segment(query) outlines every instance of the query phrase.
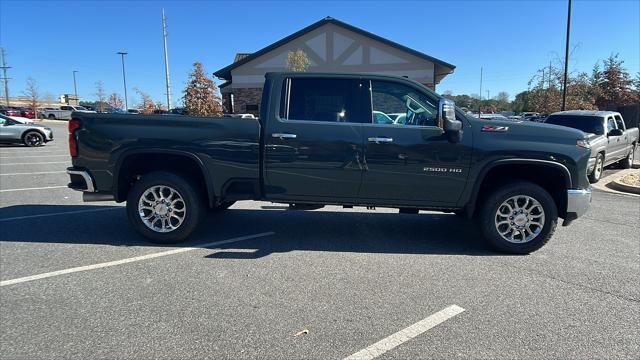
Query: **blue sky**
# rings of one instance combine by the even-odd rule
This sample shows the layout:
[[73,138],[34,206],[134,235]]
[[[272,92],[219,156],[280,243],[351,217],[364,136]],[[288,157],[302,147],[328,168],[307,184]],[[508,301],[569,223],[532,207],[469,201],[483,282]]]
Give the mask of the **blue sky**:
[[[72,70],[78,70],[78,92],[81,99],[93,100],[96,80],[104,81],[106,92],[123,92],[120,59],[116,52],[122,50],[129,52],[126,63],[130,105],[138,100],[132,88],[137,87],[151,94],[154,100],[164,99],[164,70],[160,11],[165,8],[168,24],[171,80],[174,104],[183,90],[193,60],[201,60],[209,73],[228,65],[236,52],[253,52],[326,16],[333,17],[458,66],[436,89],[440,92],[451,90],[455,94],[479,92],[479,67],[484,66],[483,97],[489,89],[492,97],[502,90],[513,96],[526,88],[528,79],[540,68],[564,53],[567,1],[425,1],[405,2],[393,1],[285,2],[161,1],[48,1],[38,2],[1,0],[0,5],[0,45],[6,49],[10,78],[10,94],[14,96],[22,93],[28,75],[37,80],[41,93],[73,93]],[[571,69],[590,71],[595,62],[618,52],[632,75],[640,71],[640,1],[573,1],[571,47],[577,46],[570,63]]]

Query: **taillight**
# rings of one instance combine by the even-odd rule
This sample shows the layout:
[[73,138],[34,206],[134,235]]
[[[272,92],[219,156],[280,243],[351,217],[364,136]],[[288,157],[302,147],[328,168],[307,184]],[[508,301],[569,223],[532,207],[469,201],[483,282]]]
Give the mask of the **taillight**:
[[76,136],[74,132],[76,129],[80,128],[81,124],[81,120],[75,118],[68,121],[68,128],[69,136],[68,134],[69,144],[69,152],[71,157],[75,157],[78,155],[77,142]]

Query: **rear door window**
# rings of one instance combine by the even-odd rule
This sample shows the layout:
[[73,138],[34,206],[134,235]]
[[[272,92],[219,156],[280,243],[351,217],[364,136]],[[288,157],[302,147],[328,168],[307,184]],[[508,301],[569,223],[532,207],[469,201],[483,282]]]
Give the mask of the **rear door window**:
[[369,114],[363,106],[361,81],[357,79],[306,78],[305,78],[286,79],[283,85],[280,118],[285,120],[356,123],[367,122]]
[[617,127],[618,129],[625,130],[626,128],[623,120],[621,116],[620,115],[616,115],[614,116]]

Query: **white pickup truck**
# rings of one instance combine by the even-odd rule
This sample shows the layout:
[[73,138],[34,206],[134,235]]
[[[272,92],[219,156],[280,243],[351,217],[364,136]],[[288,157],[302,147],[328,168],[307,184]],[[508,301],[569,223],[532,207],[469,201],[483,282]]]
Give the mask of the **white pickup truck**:
[[97,112],[89,110],[83,106],[75,105],[66,105],[61,107],[58,109],[53,109],[45,108],[42,112],[44,117],[49,119],[70,120],[71,118],[71,113],[75,111],[78,112],[93,113]]

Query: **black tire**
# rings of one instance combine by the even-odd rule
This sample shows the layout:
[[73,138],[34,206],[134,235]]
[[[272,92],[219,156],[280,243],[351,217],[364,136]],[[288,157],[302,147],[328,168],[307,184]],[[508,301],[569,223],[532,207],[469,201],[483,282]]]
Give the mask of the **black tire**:
[[[190,179],[182,177],[176,174],[167,172],[158,171],[143,175],[141,179],[134,184],[127,197],[127,214],[130,222],[134,229],[153,243],[167,244],[179,242],[184,240],[195,231],[197,227],[206,214],[204,196],[199,189]],[[153,230],[144,223],[139,212],[138,207],[139,202],[143,194],[149,189],[158,185],[167,186],[177,191],[184,201],[185,214],[184,219],[174,230],[167,232],[161,232]]]
[[23,142],[26,146],[31,147],[38,147],[44,145],[44,137],[40,132],[36,131],[27,131],[23,136]]
[[[550,194],[545,190],[539,186],[533,183],[522,181],[518,181],[504,185],[489,195],[482,205],[479,219],[482,232],[486,240],[496,249],[500,251],[515,254],[527,254],[539,249],[547,243],[552,236],[556,228],[558,215],[556,205]],[[496,224],[497,213],[502,204],[509,199],[516,196],[525,196],[536,200],[544,212],[544,220],[538,234],[528,241],[516,243],[506,240],[498,231],[498,227]]]
[[54,120],[56,119],[56,116],[53,114],[49,114],[48,117],[49,119]]
[[234,204],[235,204],[235,201],[224,201],[220,203],[220,204],[209,209],[210,212],[221,212],[228,209],[230,207]]
[[597,183],[600,179],[603,171],[604,165],[604,157],[602,154],[598,154],[596,158],[596,160],[594,168],[592,172],[588,175],[588,179],[590,183]]
[[619,163],[620,168],[624,169],[628,169],[632,167],[634,159],[635,151],[635,147],[632,147],[632,148],[628,155],[622,160]]

